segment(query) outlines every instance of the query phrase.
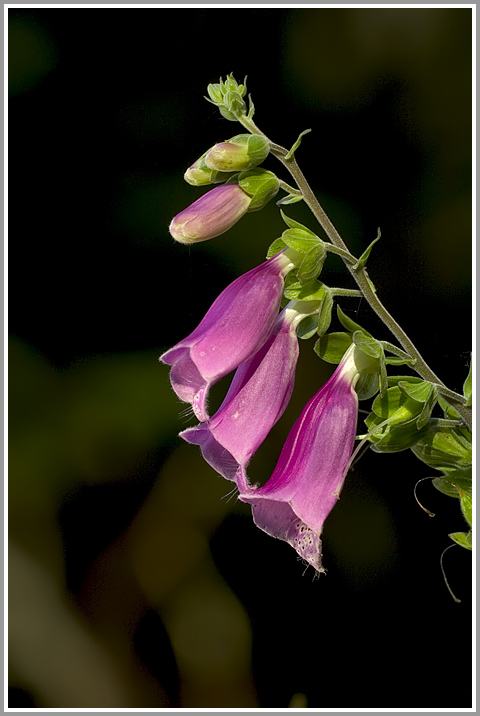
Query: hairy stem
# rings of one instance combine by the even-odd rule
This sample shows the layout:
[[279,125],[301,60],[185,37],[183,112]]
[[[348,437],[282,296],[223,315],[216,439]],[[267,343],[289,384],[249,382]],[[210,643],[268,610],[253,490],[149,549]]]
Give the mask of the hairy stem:
[[325,232],[332,245],[336,247],[346,266],[367,301],[371,307],[388,328],[414,363],[413,368],[423,379],[435,384],[443,398],[456,409],[470,429],[472,425],[472,413],[471,408],[464,405],[465,398],[447,387],[427,364],[414,344],[379,299],[369,279],[365,268],[355,269],[348,248],[317,199],[296,161],[294,154],[290,155],[285,148],[272,142],[255,124],[252,120],[243,115],[239,115],[237,119],[247,130],[254,134],[260,134],[268,139],[271,153],[280,160],[292,176],[302,195],[305,202]]

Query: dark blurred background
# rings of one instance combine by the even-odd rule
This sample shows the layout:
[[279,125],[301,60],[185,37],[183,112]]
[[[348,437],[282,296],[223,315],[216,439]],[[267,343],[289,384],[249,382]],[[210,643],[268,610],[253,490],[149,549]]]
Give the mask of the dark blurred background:
[[[382,299],[441,378],[454,390],[462,390],[471,351],[471,9],[465,8],[320,9],[154,8],[54,8],[9,10],[9,353],[10,707],[157,708],[468,708],[471,704],[471,555],[457,546],[444,555],[444,572],[461,603],[455,603],[444,584],[439,560],[452,532],[465,530],[458,502],[438,493],[427,480],[418,486],[418,497],[436,516],[431,520],[414,499],[414,484],[433,472],[408,453],[364,456],[348,477],[340,501],[326,523],[323,542],[326,574],[316,581],[288,546],[254,528],[248,506],[225,498],[231,487],[202,461],[199,451],[176,437],[189,423],[157,357],[194,328],[213,300],[228,283],[263,260],[268,246],[285,228],[273,201],[263,212],[248,215],[224,236],[190,248],[174,244],[167,230],[172,217],[204,192],[183,182],[183,171],[211,145],[240,131],[203,99],[208,84],[231,72],[240,81],[247,74],[259,125],[272,140],[289,147],[307,127],[311,128],[296,156],[321,202],[353,253],[360,254],[381,227],[382,237],[369,259],[369,272]],[[296,415],[333,370],[314,356],[311,341],[303,343],[295,391],[289,409],[252,461],[251,475],[266,480]],[[378,338],[390,338],[364,301],[349,298],[341,306]],[[328,285],[352,286],[341,262],[330,258],[321,277]],[[306,208],[296,203],[285,213],[317,230]],[[289,181],[280,166],[269,159],[265,165]]]

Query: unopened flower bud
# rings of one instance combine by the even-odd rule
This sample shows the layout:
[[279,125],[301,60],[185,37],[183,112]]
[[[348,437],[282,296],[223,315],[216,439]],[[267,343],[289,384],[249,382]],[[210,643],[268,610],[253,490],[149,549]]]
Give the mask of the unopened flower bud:
[[243,171],[251,169],[262,163],[269,153],[269,141],[262,136],[247,134],[245,135],[239,135],[226,142],[220,143],[211,148],[205,156],[205,163],[208,168],[222,172]]
[[224,182],[228,180],[232,175],[232,173],[215,170],[208,167],[205,162],[205,157],[207,153],[206,153],[201,157],[188,168],[185,173],[184,176],[185,181],[194,186],[200,186]]
[[246,106],[243,98],[246,92],[246,84],[238,84],[232,75],[228,75],[225,82],[220,78],[220,84],[209,84],[207,90],[210,98],[209,101],[218,106],[219,110],[223,117],[234,122],[238,119],[237,114],[244,114],[246,110]]
[[188,244],[204,241],[220,235],[233,226],[247,211],[252,201],[251,197],[236,184],[232,183],[213,188],[184,210],[175,216],[170,225],[169,230],[174,239],[181,243]]

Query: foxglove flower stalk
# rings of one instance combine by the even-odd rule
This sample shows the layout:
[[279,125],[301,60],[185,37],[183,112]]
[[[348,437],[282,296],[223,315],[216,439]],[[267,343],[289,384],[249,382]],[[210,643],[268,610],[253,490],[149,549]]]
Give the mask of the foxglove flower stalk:
[[264,345],[253,357],[238,368],[225,398],[217,413],[207,422],[179,433],[186,441],[200,446],[204,458],[213,468],[227,479],[235,481],[240,491],[247,488],[245,469],[252,456],[286,409],[292,393],[299,350],[296,326],[305,315],[294,308],[292,301],[279,315],[271,335]]
[[326,518],[338,500],[347,473],[355,439],[358,407],[358,399],[354,389],[355,384],[362,371],[371,372],[371,360],[352,344],[332,376],[316,395],[309,401],[289,434],[272,475],[265,485],[259,488],[240,487],[239,499],[252,505],[253,518],[256,525],[270,535],[288,542],[304,560],[319,572],[324,572],[321,560],[321,533]]
[[284,285],[284,277],[294,265],[286,249],[238,278],[227,287],[214,302],[196,329],[182,341],[161,356],[160,360],[172,367],[170,378],[173,389],[181,400],[191,403],[196,416],[201,422],[208,419],[206,400],[210,386],[249,359],[261,348],[270,336],[277,318]]
[[222,234],[232,227],[247,211],[253,199],[237,184],[232,183],[223,185],[213,188],[188,207],[175,216],[170,225],[169,230],[173,238],[181,243],[188,244],[196,243],[216,237]]

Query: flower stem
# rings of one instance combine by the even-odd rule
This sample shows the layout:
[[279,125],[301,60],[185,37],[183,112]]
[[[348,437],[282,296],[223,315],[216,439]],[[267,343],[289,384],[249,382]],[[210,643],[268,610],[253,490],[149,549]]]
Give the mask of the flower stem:
[[250,133],[263,135],[269,141],[271,153],[283,164],[292,176],[302,195],[305,202],[325,232],[332,245],[337,249],[345,264],[369,305],[388,328],[414,363],[413,369],[425,380],[435,384],[443,398],[456,409],[470,429],[472,425],[472,413],[471,408],[464,405],[465,398],[447,387],[427,364],[414,344],[379,299],[369,279],[365,268],[354,269],[356,261],[316,197],[296,161],[294,154],[290,154],[285,148],[272,142],[256,125],[252,120],[244,115],[238,115],[237,119]]

